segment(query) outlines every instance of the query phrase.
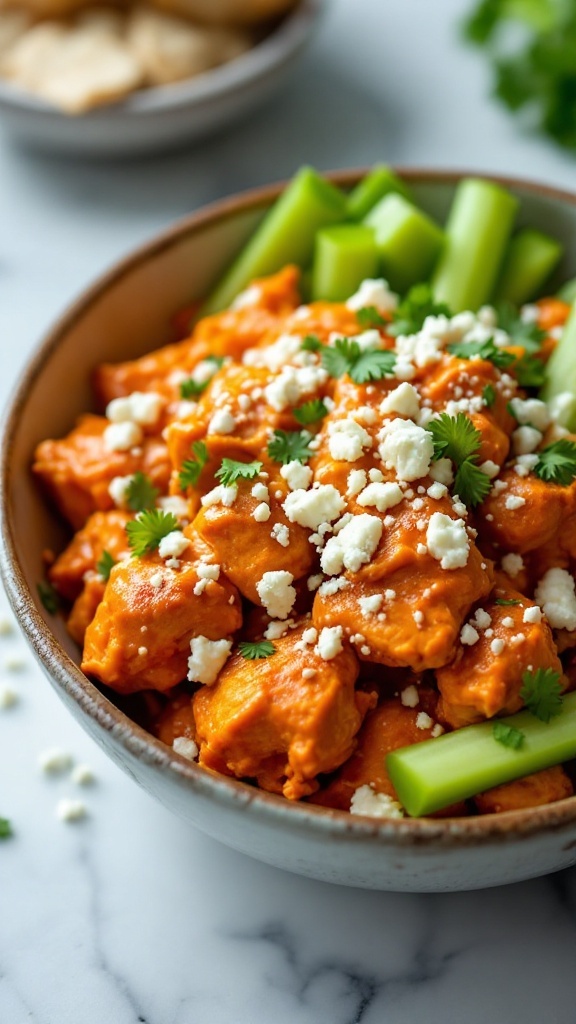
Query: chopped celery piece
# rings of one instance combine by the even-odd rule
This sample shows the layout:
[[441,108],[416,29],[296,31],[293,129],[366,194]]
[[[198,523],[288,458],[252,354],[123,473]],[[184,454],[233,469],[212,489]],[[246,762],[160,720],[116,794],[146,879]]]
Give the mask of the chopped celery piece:
[[510,241],[504,260],[495,293],[495,302],[507,301],[519,306],[537,295],[559,261],[563,252],[563,247],[557,240],[535,229],[526,228],[519,231]]
[[455,313],[470,309],[474,311],[489,300],[493,292],[519,204],[518,200],[500,186],[481,179],[468,178],[461,181],[457,187],[446,225],[446,243],[432,279],[435,301],[446,303]]
[[[576,756],[576,692],[564,696],[562,712],[548,723],[542,722],[528,711],[462,728],[442,736],[393,751],[386,757],[386,766],[400,801],[410,816],[417,817],[429,814],[491,788],[566,761]],[[495,720],[521,732],[524,737],[519,747],[506,746],[495,739],[493,729]]]
[[576,301],[576,278],[572,278],[561,286],[557,293],[557,297],[563,301],[572,304]]
[[343,301],[351,296],[365,279],[377,277],[379,270],[379,256],[373,232],[370,228],[359,225],[341,225],[320,230],[317,235],[312,277],[312,300]]
[[411,200],[411,194],[408,188],[396,174],[386,165],[376,165],[359,183],[348,196],[348,216],[353,220],[358,221],[363,220],[374,206],[389,193],[395,192],[404,196],[407,200]]
[[309,167],[304,167],[295,176],[273,206],[203,306],[200,315],[204,316],[227,308],[236,296],[254,279],[277,271],[287,264],[294,263],[303,268],[311,262],[316,232],[327,225],[344,221],[347,216],[347,199],[343,192]]
[[391,192],[381,200],[366,217],[365,224],[374,229],[384,275],[394,290],[405,293],[412,285],[427,280],[444,241],[443,232],[433,220],[399,194]]
[[545,367],[546,379],[539,396],[545,402],[553,402],[555,398],[562,407],[562,412],[558,417],[561,424],[571,431],[576,431],[576,301],[575,301],[564,327],[561,338]]

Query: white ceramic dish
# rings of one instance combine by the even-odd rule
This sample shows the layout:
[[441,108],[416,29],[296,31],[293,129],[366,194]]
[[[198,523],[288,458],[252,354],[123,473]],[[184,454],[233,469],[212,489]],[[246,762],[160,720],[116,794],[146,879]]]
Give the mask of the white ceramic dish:
[[[185,819],[228,845],[274,865],[326,881],[375,889],[418,891],[472,889],[531,878],[576,863],[576,797],[537,809],[471,818],[378,821],[310,805],[293,803],[230,778],[220,777],[180,757],[131,721],[78,670],[78,651],[58,618],[50,617],[38,602],[36,584],[42,577],[42,551],[62,548],[65,536],[59,523],[51,514],[29,472],[33,451],[40,439],[65,434],[78,414],[90,406],[89,373],[96,362],[131,358],[160,345],[167,336],[167,323],[172,313],[205,293],[280,190],[274,187],[220,202],[195,214],[124,261],[93,286],[62,318],[36,352],[16,390],[3,427],[0,504],[3,521],[0,568],[13,608],[44,671],[67,706],[110,757],[147,790]],[[522,221],[555,234],[568,248],[562,276],[576,275],[576,195],[504,180],[522,201]],[[438,172],[403,172],[421,205],[439,218],[444,218],[458,175]],[[335,176],[341,184],[352,185],[360,175],[352,172]]]
[[270,97],[293,66],[312,36],[324,8],[324,0],[301,0],[297,7],[280,22],[277,28],[256,46],[232,61],[197,77],[174,85],[141,90],[122,102],[110,105],[78,117],[72,117],[0,79],[0,125],[18,141],[36,149],[79,156],[112,158],[159,152],[198,140],[241,118]]

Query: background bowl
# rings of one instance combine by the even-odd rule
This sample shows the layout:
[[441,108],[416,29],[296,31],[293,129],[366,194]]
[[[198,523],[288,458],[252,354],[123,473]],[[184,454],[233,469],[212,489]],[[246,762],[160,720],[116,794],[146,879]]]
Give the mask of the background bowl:
[[83,156],[118,157],[164,151],[204,137],[241,118],[270,97],[298,58],[311,37],[324,8],[324,0],[303,0],[281,20],[276,28],[253,48],[230,62],[191,79],[171,85],[140,90],[121,102],[102,107],[81,116],[71,116],[0,79],[0,122],[17,140],[37,149]]
[[[168,807],[215,838],[268,863],[322,880],[376,889],[423,891],[471,889],[529,878],[576,863],[576,797],[535,809],[467,819],[377,820],[352,817],[346,813],[287,801],[230,778],[220,777],[184,759],[140,728],[108,700],[78,669],[78,652],[60,620],[47,615],[38,600],[36,586],[43,574],[42,552],[47,548],[60,550],[67,534],[44,502],[29,469],[37,442],[69,431],[76,416],[91,406],[89,375],[95,363],[132,358],[168,340],[168,319],[177,310],[205,293],[282,188],[275,186],[216,203],[186,219],[111,270],[70,309],[38,349],[18,385],[3,426],[0,486],[0,509],[3,519],[0,567],[10,601],[39,662],[65,704],[117,764]],[[566,244],[566,258],[559,276],[576,275],[576,196],[528,183],[497,179],[521,199],[521,222],[550,232]],[[413,189],[417,202],[441,221],[446,215],[458,174],[399,170]],[[362,172],[343,172],[332,177],[342,186],[353,186]]]

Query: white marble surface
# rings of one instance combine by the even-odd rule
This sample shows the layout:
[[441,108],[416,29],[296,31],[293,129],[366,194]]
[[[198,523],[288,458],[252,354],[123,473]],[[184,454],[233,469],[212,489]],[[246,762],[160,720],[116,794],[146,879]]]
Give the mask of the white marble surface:
[[[413,896],[338,889],[287,875],[249,860],[188,829],[121,775],[72,721],[33,664],[17,632],[0,637],[0,688],[8,685],[19,694],[19,704],[0,713],[0,813],[13,820],[15,837],[0,844],[0,1023],[5,1024],[399,1024],[574,1024],[573,969],[576,946],[576,870],[507,889],[459,895]],[[158,229],[210,198],[287,175],[304,160],[323,168],[365,164],[373,160],[507,172],[573,186],[576,160],[522,133],[487,98],[487,77],[480,61],[457,43],[456,24],[466,6],[462,0],[333,0],[327,23],[296,75],[275,103],[235,130],[185,154],[113,165],[74,164],[19,152],[0,137],[0,400],[8,398],[17,372],[44,328],[76,292],[113,260]],[[46,780],[36,766],[39,752],[57,744],[94,768],[97,783],[81,791],[67,777]],[[82,796],[90,810],[86,821],[63,825],[54,816],[56,800],[65,795]],[[5,667],[15,657],[25,662],[20,672]]]

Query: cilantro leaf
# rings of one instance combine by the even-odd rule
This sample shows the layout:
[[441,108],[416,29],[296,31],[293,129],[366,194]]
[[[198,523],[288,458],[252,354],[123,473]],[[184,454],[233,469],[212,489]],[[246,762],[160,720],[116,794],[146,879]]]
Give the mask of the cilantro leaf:
[[303,425],[307,425],[317,422],[325,417],[330,412],[322,399],[314,399],[305,403],[301,406],[293,410],[293,415],[296,420]]
[[525,735],[522,731],[506,724],[500,721],[493,722],[493,733],[494,739],[505,746],[515,749],[519,749],[524,744]]
[[454,491],[467,506],[474,507],[482,502],[491,489],[491,482],[489,478],[469,457],[459,465],[456,472],[454,482]]
[[538,453],[538,461],[534,468],[535,474],[541,479],[547,482],[552,482],[564,486],[570,485],[576,477],[576,443],[564,438],[549,445]]
[[43,606],[49,614],[56,614],[60,607],[61,603],[60,597],[52,585],[46,581],[42,581],[37,584],[37,591]]
[[159,545],[161,540],[170,533],[178,529],[178,521],[174,515],[158,509],[141,511],[133,521],[126,523],[126,531],[130,548],[134,557],[140,557],[155,550]]
[[312,455],[313,451],[309,446],[314,436],[306,430],[291,432],[287,432],[280,430],[275,430],[272,438],[269,442],[267,450],[270,458],[285,465],[292,461],[306,462]]
[[109,578],[111,570],[117,562],[108,550],[103,550],[101,557],[96,564],[96,570],[104,582],[107,582]]
[[546,332],[540,328],[536,322],[523,320],[517,309],[510,303],[500,303],[496,308],[498,319],[498,326],[508,334],[513,344],[523,347],[527,353],[533,354],[539,351],[546,336]]
[[365,329],[377,328],[385,325],[386,321],[375,306],[368,306],[360,309],[356,313],[356,318],[359,326]]
[[540,720],[547,723],[562,712],[562,688],[560,680],[560,674],[548,668],[544,669],[540,668],[535,671],[525,671],[522,676],[523,686],[520,692],[520,696],[529,711]]
[[255,660],[264,659],[271,656],[276,650],[275,646],[272,642],[264,640],[252,642],[244,641],[239,643],[238,648],[239,652],[244,659],[249,660]]
[[0,839],[10,838],[13,834],[11,824],[9,820],[0,816]]
[[223,458],[221,466],[215,475],[221,482],[223,486],[229,487],[239,479],[243,479],[250,480],[255,478],[261,470],[263,465],[262,461],[255,461],[248,463],[237,461],[227,458]]
[[209,459],[208,450],[204,442],[199,441],[192,444],[192,450],[195,456],[195,459],[184,460],[181,467],[178,477],[180,487],[183,492],[189,486],[196,486],[202,471]]
[[185,400],[192,399],[197,399],[207,388],[209,380],[201,382],[196,381],[193,377],[189,377],[181,382],[179,388],[181,398]]
[[448,457],[458,465],[466,459],[476,455],[480,449],[481,441],[481,434],[474,426],[471,421],[464,413],[460,412],[454,418],[443,412],[437,419],[431,420],[426,429],[431,433],[434,446],[434,460],[438,460],[443,457]]
[[494,601],[494,603],[499,606],[517,606],[521,604],[520,600],[512,599],[501,599],[499,598]]
[[546,376],[545,365],[540,359],[533,355],[528,354],[520,358],[512,368],[512,372],[521,387],[531,388],[539,388],[544,384]]
[[347,373],[356,384],[361,384],[371,380],[379,380],[388,375],[392,375],[397,356],[393,351],[381,349],[362,349],[356,341],[346,338],[338,338],[332,346],[328,346],[323,349],[321,358],[322,364],[331,377],[338,379]]
[[417,333],[422,329],[425,319],[429,316],[445,316],[449,317],[453,314],[445,303],[436,303],[430,285],[423,283],[412,286],[404,299],[393,313],[393,323],[388,329],[389,333],[395,336],[402,335],[409,335]]
[[485,406],[489,408],[493,406],[495,402],[496,398],[496,391],[492,384],[487,384],[484,388],[482,392],[482,396]]
[[490,338],[484,341],[457,342],[447,346],[448,351],[459,358],[468,359],[477,356],[481,359],[491,362],[495,366],[500,369],[505,369],[515,362],[516,358],[512,353],[508,352],[504,349],[498,348],[494,343],[493,339]]
[[474,426],[471,420],[463,413],[458,413],[455,418],[443,412],[439,418],[430,421],[426,429],[431,433],[434,447],[434,461],[444,457],[450,458],[456,467],[454,490],[465,504],[473,507],[481,502],[489,492],[491,484],[488,476],[481,471],[476,462],[477,455],[481,444],[481,434]]
[[126,503],[131,510],[137,512],[154,507],[159,491],[153,487],[151,479],[139,470],[132,477],[126,489]]
[[301,350],[312,352],[319,352],[325,347],[316,335],[308,335],[304,337],[301,346]]

